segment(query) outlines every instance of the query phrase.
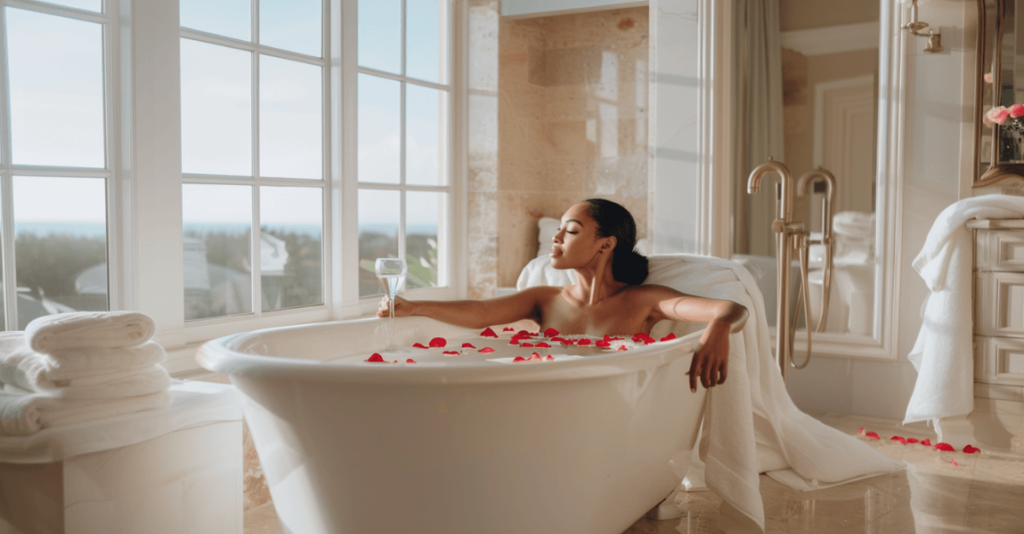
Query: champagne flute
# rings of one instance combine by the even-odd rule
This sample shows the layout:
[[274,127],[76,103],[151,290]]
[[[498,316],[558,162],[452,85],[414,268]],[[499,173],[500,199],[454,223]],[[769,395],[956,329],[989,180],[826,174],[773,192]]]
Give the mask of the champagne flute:
[[405,259],[395,258],[378,258],[375,262],[375,270],[378,282],[382,289],[386,294],[385,298],[389,299],[389,311],[388,338],[386,350],[394,350],[393,339],[394,298],[404,283],[407,272],[407,265]]

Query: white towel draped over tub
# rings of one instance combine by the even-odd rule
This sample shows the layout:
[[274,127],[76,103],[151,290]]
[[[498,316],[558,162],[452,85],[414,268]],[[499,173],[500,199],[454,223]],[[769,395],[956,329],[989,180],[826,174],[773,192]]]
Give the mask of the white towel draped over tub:
[[[734,262],[711,257],[679,254],[650,256],[650,273],[645,283],[664,285],[690,295],[734,301],[746,307],[751,314],[743,330],[730,336],[730,352],[727,382],[709,390],[699,456],[695,457],[687,477],[688,487],[702,488],[704,484],[749,520],[744,527],[764,531],[764,511],[759,489],[759,473],[764,472],[785,485],[801,490],[819,489],[902,469],[904,464],[885,457],[857,439],[832,428],[803,413],[792,403],[773,358],[763,300],[755,281],[747,271]],[[539,258],[526,268],[544,268]]]
[[922,326],[909,358],[919,373],[903,424],[968,415],[973,409],[973,318],[972,285],[973,281],[972,234],[965,224],[971,219],[1003,219],[1024,217],[1024,198],[1005,195],[986,195],[958,201],[944,209],[933,224],[922,249],[911,264],[924,280],[931,292],[925,304]]

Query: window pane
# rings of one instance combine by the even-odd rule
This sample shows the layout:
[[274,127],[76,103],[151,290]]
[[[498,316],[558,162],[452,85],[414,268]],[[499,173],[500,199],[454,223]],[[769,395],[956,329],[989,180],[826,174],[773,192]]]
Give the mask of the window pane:
[[318,66],[262,55],[260,59],[260,175],[266,177],[277,177],[321,179],[323,174],[322,68]]
[[318,57],[322,57],[322,0],[260,0],[260,30],[259,39],[261,44]]
[[401,0],[358,0],[358,64],[365,67],[394,73],[401,74]]
[[261,233],[260,254],[262,289],[262,310],[269,310],[322,303],[322,266],[321,262],[323,213],[322,189],[310,187],[271,187],[265,186],[260,188],[260,211]]
[[73,8],[97,12],[100,12],[102,8],[102,4],[101,0],[40,0],[47,3],[65,6]]
[[418,185],[445,185],[447,181],[446,162],[446,110],[447,92],[411,84],[406,84],[406,183]]
[[444,68],[447,56],[447,0],[406,0],[407,15],[406,20],[406,76],[441,83],[447,83],[447,75]]
[[400,82],[360,73],[358,89],[358,171],[359,181],[383,183],[399,183],[401,169],[400,148]]
[[200,184],[183,184],[182,192],[184,264],[185,320],[191,320],[252,312],[252,287],[250,246],[252,222],[252,189],[248,186]]
[[18,320],[18,328],[23,329],[33,319],[46,315],[74,311],[106,311],[108,307],[106,248],[106,203],[105,180],[101,178],[65,178],[16,176],[13,181]]
[[180,0],[180,25],[183,27],[247,41],[251,40],[251,27],[250,0]]
[[93,167],[101,168],[105,166],[102,28],[99,24],[17,9],[6,8],[7,19],[13,160],[14,164]]
[[251,64],[251,52],[186,39],[181,39],[181,78],[182,172],[189,173],[252,176]]
[[360,297],[383,294],[376,280],[375,269],[375,259],[385,257],[398,257],[398,232],[400,220],[400,192],[360,189],[358,196],[359,238],[359,285]]
[[443,273],[446,253],[446,237],[445,232],[440,231],[441,215],[447,213],[447,193],[408,191],[406,201],[406,255],[408,270],[406,285],[408,289],[423,287],[434,287],[446,284],[446,278]]

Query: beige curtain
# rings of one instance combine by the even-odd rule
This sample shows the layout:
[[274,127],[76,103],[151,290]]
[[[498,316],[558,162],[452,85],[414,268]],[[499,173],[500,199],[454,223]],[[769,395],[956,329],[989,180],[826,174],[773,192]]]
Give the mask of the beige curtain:
[[747,179],[751,171],[770,155],[778,161],[784,161],[781,49],[779,14],[779,0],[734,0],[733,45],[735,56],[733,78],[735,85],[733,106],[734,158],[736,172],[734,207],[734,253],[775,256],[775,241],[769,225],[775,217],[775,189],[774,180],[754,196],[747,193]]

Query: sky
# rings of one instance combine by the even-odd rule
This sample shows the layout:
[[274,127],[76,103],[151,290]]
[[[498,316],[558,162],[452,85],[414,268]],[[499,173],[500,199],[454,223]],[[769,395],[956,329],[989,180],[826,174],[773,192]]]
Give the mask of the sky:
[[[6,8],[9,51],[13,163],[100,168],[105,167],[102,25],[10,7]],[[183,39],[181,46],[182,90],[183,172],[252,176],[252,53]],[[261,55],[258,147],[261,175],[316,180],[323,179],[322,68],[316,65]],[[366,74],[360,74],[358,167],[362,181],[397,184],[400,158],[400,95],[398,82]],[[409,83],[406,93],[406,180],[412,184],[437,184],[446,174],[443,135],[448,93]],[[80,179],[49,181],[15,180],[16,213],[35,221],[102,221],[105,208],[101,179]],[[317,57],[321,56],[321,0],[253,0],[259,9],[259,36],[263,44]],[[401,0],[359,0],[359,64],[365,67],[401,74]],[[448,83],[441,60],[440,17],[448,0],[407,0],[407,75],[437,83]],[[181,0],[181,25],[244,40],[251,39],[250,0]],[[228,186],[206,195],[191,194],[187,185],[183,190],[183,216],[185,221],[221,222],[250,220],[251,192],[247,186]],[[261,200],[263,222],[278,220],[283,224],[320,224],[321,188],[266,188]],[[442,196],[411,192],[407,207],[407,224],[436,223]],[[368,193],[360,195],[360,222],[382,223],[397,220],[397,206],[385,208]],[[102,0],[51,0],[55,4],[99,11]]]

